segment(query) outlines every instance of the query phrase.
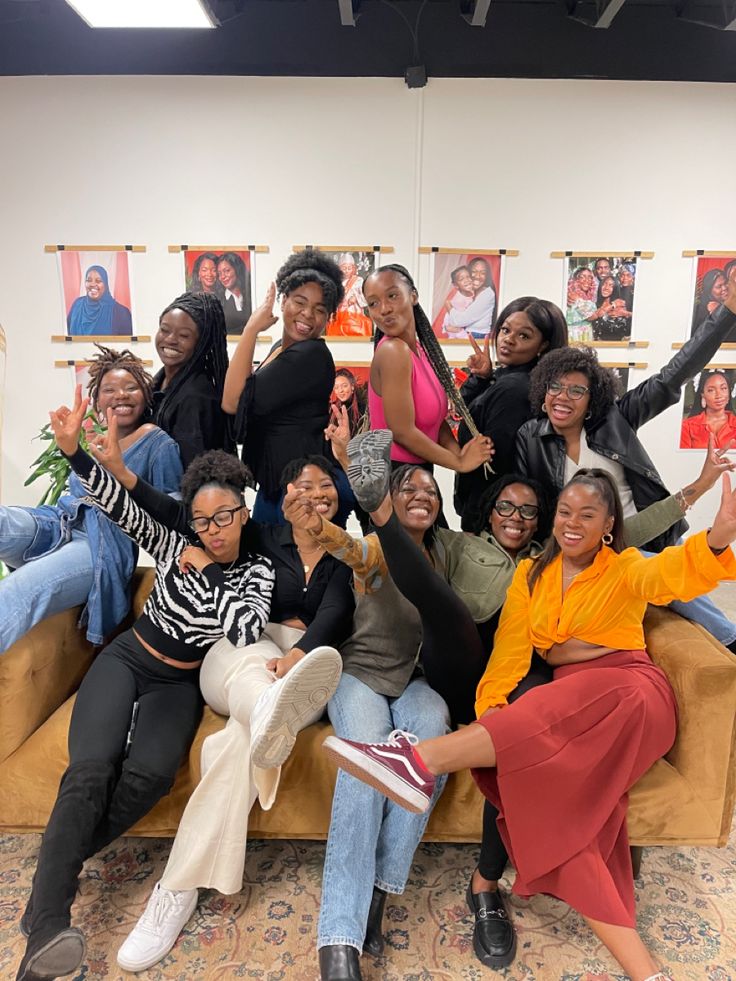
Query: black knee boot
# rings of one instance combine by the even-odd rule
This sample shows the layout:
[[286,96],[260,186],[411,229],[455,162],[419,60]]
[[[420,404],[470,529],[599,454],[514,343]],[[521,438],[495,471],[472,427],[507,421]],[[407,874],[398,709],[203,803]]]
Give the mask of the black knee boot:
[[174,782],[172,776],[162,776],[146,769],[138,764],[126,760],[123,765],[121,774],[113,792],[107,812],[95,830],[89,855],[93,855],[130,829],[137,821],[148,813],[162,797],[168,793]]
[[385,945],[382,930],[382,924],[384,909],[388,893],[374,885],[368,917],[363,948],[363,953],[368,953],[375,957],[379,957],[383,954]]
[[[115,768],[110,764],[95,761],[72,764],[63,775],[56,801],[43,836],[26,919],[29,936],[27,948],[18,977],[32,977],[31,968],[40,951],[52,944],[56,936],[69,932],[70,910],[78,888],[78,878],[95,830],[108,805],[115,777]],[[71,948],[79,948],[81,957],[84,948],[70,936]]]

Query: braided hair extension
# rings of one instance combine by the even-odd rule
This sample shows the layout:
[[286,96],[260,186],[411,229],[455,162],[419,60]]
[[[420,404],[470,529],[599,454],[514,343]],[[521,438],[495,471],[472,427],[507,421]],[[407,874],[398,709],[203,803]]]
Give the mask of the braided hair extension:
[[324,304],[327,308],[329,316],[333,316],[344,297],[344,289],[342,281],[342,273],[335,262],[319,250],[310,248],[291,254],[278,271],[275,279],[278,296],[285,296],[309,282],[314,282],[322,288]]
[[95,345],[101,353],[87,359],[89,378],[87,389],[92,405],[96,406],[103,377],[112,370],[125,370],[132,376],[143,392],[147,411],[152,406],[152,390],[153,378],[146,370],[141,359],[127,349],[117,351],[97,343]]
[[197,342],[191,358],[175,375],[171,383],[165,390],[158,414],[160,420],[164,419],[168,405],[176,392],[195,374],[203,372],[212,384],[218,399],[222,398],[225,377],[229,362],[227,350],[227,334],[223,309],[220,301],[213,293],[199,292],[187,292],[174,299],[162,312],[159,319],[173,309],[180,309],[195,322],[198,332]]
[[[455,382],[452,370],[448,364],[438,340],[422,307],[417,303],[413,306],[416,335],[432,367],[446,394],[467,426],[473,437],[481,435]],[[412,291],[417,292],[414,282],[406,268],[399,264],[392,263],[380,266],[373,271],[372,276],[384,272],[394,272],[405,280]],[[380,330],[376,329],[377,341],[383,335]]]

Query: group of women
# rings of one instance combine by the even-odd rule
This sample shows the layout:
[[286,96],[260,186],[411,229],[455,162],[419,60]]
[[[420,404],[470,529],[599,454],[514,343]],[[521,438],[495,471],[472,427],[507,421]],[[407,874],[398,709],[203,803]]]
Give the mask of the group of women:
[[[666,680],[645,655],[641,623],[645,601],[672,602],[728,645],[736,642],[736,628],[699,594],[736,571],[728,545],[736,536],[736,505],[727,492],[711,530],[673,551],[687,508],[732,465],[712,443],[699,479],[670,496],[636,435],[637,428],[677,400],[684,381],[702,369],[736,322],[736,288],[664,369],[616,401],[612,379],[590,350],[568,348],[565,318],[554,303],[524,296],[501,311],[492,332],[498,365],[474,338],[469,381],[460,393],[405,268],[381,266],[362,285],[378,339],[368,389],[371,431],[357,436],[347,409],[327,417],[336,369],[321,334],[344,296],[341,269],[316,249],[291,255],[251,317],[228,365],[223,307],[211,292],[185,294],[164,310],[155,343],[164,368],[151,380],[133,355],[102,352],[89,392],[108,429],[79,448],[87,401],[51,413],[52,430],[72,472],[69,496],[52,509],[0,508],[0,555],[15,571],[0,584],[0,602],[24,574],[47,606],[18,612],[16,636],[49,613],[86,601],[89,638],[100,644],[125,616],[135,544],[157,561],[154,590],[136,623],[103,648],[81,685],[70,725],[69,762],[42,843],[32,892],[20,925],[28,939],[18,979],[52,978],[75,972],[84,957],[84,938],[69,920],[83,860],[134,824],[169,789],[207,702],[229,722],[202,744],[202,779],[188,803],[164,873],[117,958],[123,969],[142,971],[165,957],[197,905],[199,887],[239,892],[245,858],[248,812],[257,798],[268,809],[298,732],[326,709],[337,735],[328,740],[330,755],[373,788],[341,771],[334,793],[317,940],[322,981],[359,980],[361,951],[380,955],[386,894],[402,892],[431,807],[441,793],[446,773],[470,765],[486,798],[481,856],[467,887],[475,953],[487,967],[504,967],[515,957],[515,933],[497,885],[511,852],[520,893],[550,892],[578,908],[634,981],[656,976],[657,967],[635,933],[631,873],[625,869],[625,793],[675,738],[674,702]],[[186,472],[163,475],[132,453],[145,438],[179,450]],[[464,533],[447,530],[434,464],[454,470]],[[584,780],[560,796],[562,778],[548,761],[550,745],[562,763],[571,756],[589,761]],[[344,531],[344,519],[355,500],[372,518],[373,532],[358,540]],[[260,366],[253,365],[257,336],[275,324],[278,299],[283,332]],[[88,564],[74,595],[62,596],[56,585],[82,556]],[[108,536],[126,561],[104,562],[94,544]],[[464,422],[457,442],[445,421],[449,398]],[[251,519],[242,494],[254,477],[259,489]],[[588,777],[605,789],[587,801]],[[604,678],[616,697],[599,698]],[[242,443],[245,467],[230,452]],[[599,897],[590,883],[606,880]]]

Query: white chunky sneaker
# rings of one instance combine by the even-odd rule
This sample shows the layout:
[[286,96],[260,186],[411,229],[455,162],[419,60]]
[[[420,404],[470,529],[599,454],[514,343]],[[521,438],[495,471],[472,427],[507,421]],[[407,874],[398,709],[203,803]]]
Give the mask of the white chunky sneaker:
[[160,961],[173,947],[181,931],[191,916],[197,904],[198,890],[171,891],[163,888],[159,882],[155,886],[145,910],[135,926],[118,951],[117,962],[122,969],[133,972],[143,971]]
[[322,710],[337,688],[342,670],[342,659],[334,648],[324,646],[315,648],[296,663],[284,677],[277,680],[261,693],[251,713],[251,757],[255,766],[262,768],[270,768],[282,765],[290,754],[299,731]]

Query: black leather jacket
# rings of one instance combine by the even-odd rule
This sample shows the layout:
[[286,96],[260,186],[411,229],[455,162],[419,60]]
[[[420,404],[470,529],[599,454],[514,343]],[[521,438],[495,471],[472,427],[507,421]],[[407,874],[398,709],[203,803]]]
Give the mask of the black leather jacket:
[[[717,351],[736,322],[736,315],[725,307],[719,307],[663,368],[617,400],[603,416],[585,423],[586,438],[590,449],[620,464],[631,488],[636,509],[640,511],[670,495],[656,468],[636,435],[638,428],[679,401],[682,387],[693,375],[700,371]],[[555,433],[547,416],[526,422],[519,431],[516,442],[517,468],[524,475],[535,478],[558,493],[565,483],[565,439]],[[657,553],[667,546],[675,543],[689,525],[682,519],[644,547]]]

